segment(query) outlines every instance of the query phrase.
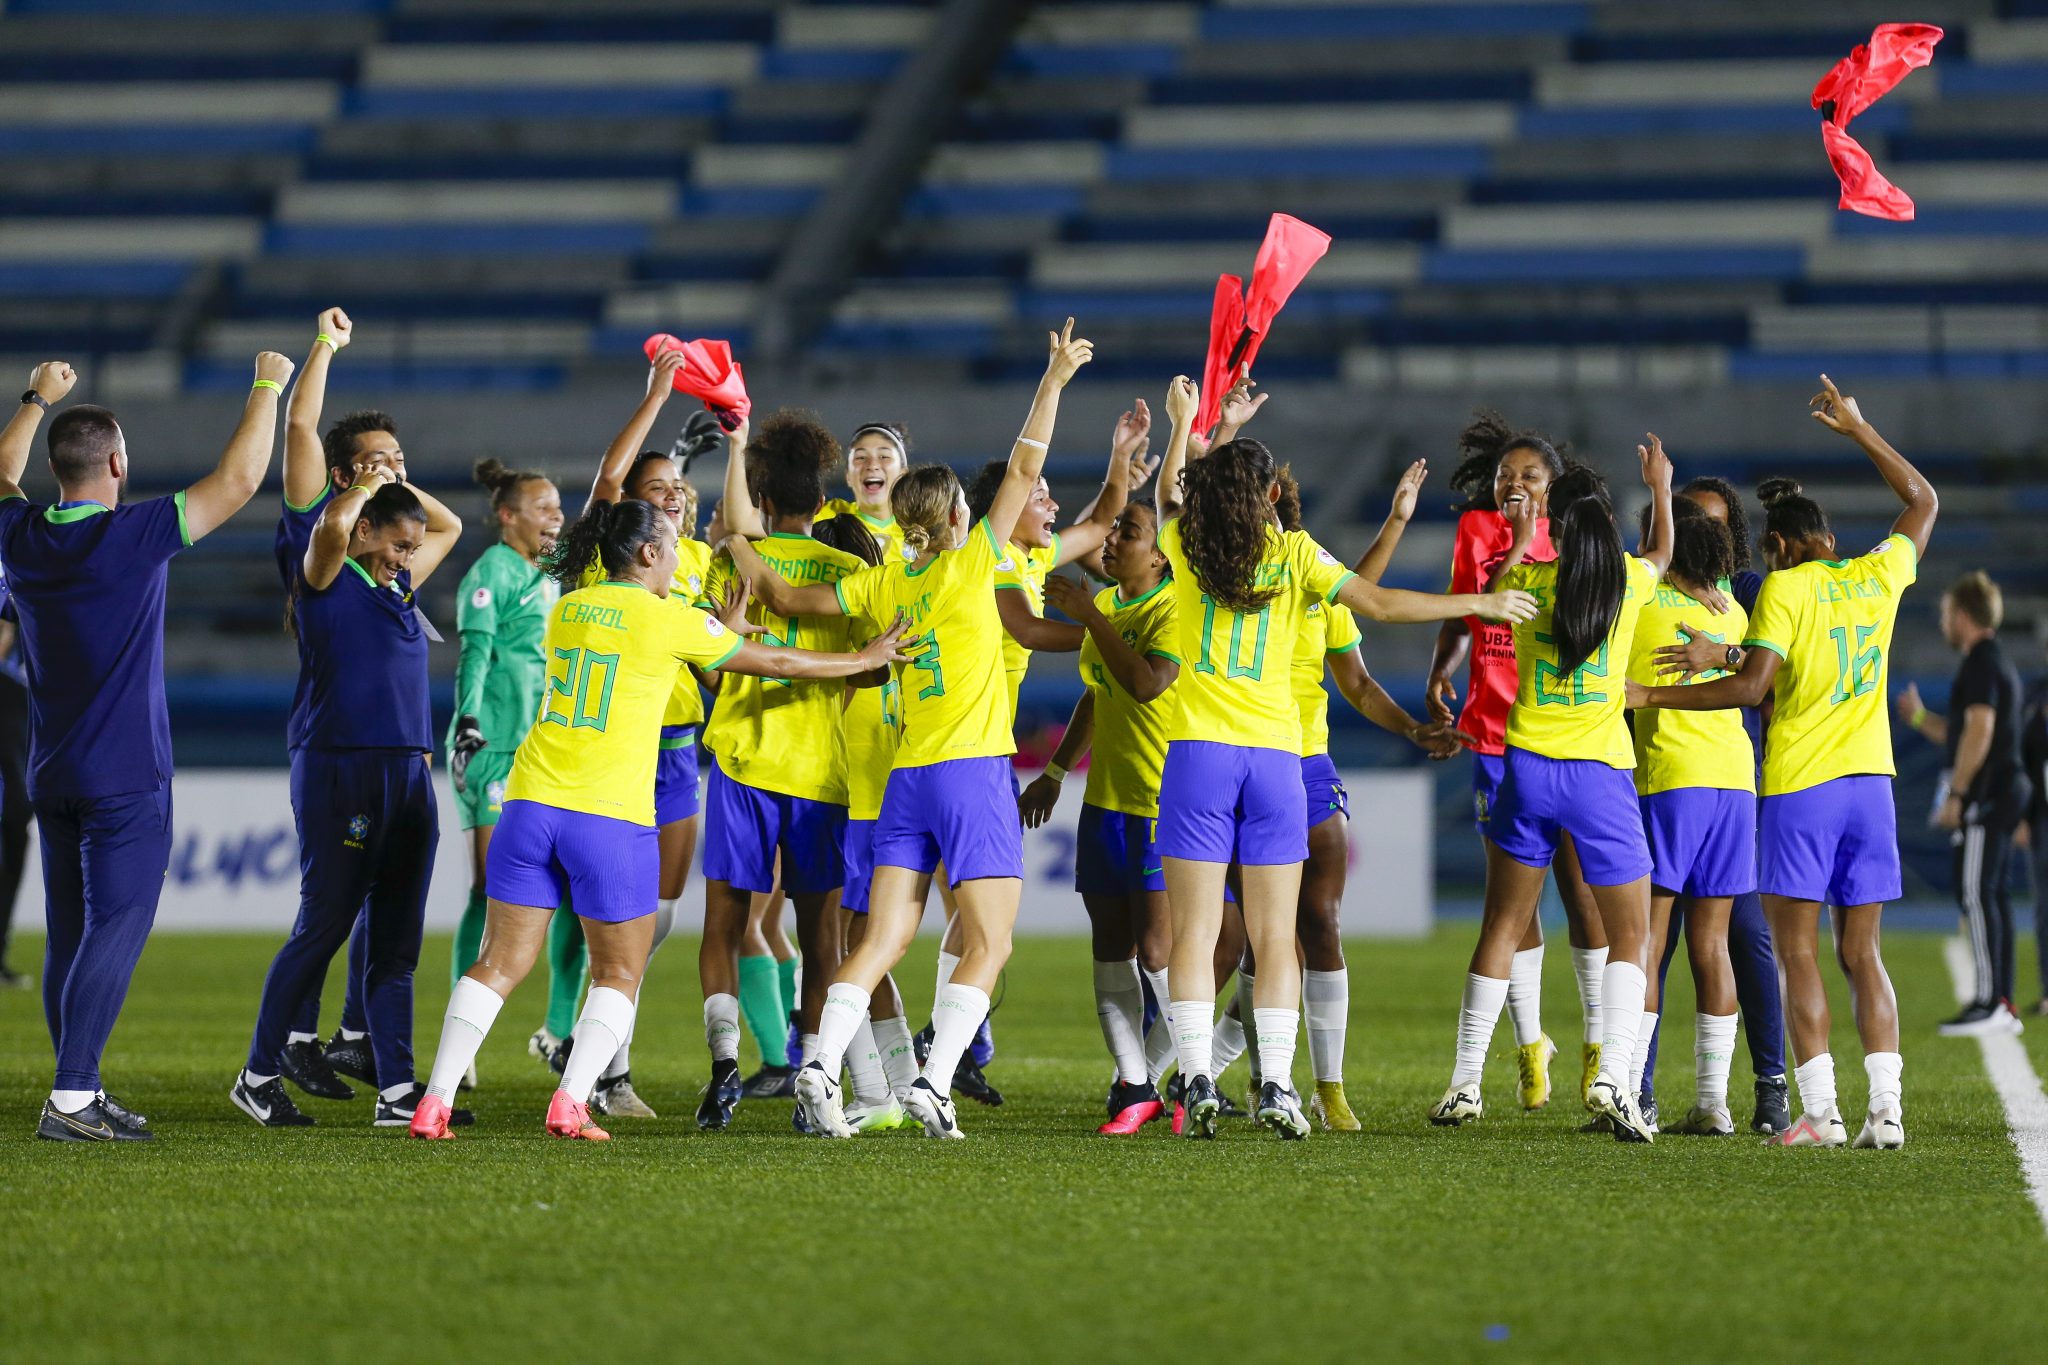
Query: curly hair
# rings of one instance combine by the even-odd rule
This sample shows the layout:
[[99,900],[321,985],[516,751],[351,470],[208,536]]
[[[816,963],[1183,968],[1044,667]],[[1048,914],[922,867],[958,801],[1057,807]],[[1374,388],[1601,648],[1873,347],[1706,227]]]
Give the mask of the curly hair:
[[1708,475],[1692,478],[1678,491],[1682,499],[1698,494],[1711,494],[1720,498],[1727,509],[1727,525],[1734,555],[1734,569],[1738,571],[1749,568],[1752,562],[1752,546],[1745,502],[1738,490],[1728,480],[1715,476]]
[[1201,591],[1222,609],[1245,615],[1256,614],[1278,595],[1277,587],[1259,585],[1256,571],[1275,532],[1272,493],[1278,475],[1272,452],[1256,439],[1239,438],[1212,450],[1206,458],[1189,463],[1183,475],[1184,501],[1180,521],[1182,546]]
[[[1685,586],[1712,587],[1733,575],[1738,569],[1731,527],[1712,517],[1688,498],[1680,497],[1673,500],[1673,554],[1667,575]],[[1654,508],[1646,506],[1640,515],[1640,536],[1647,538]]]
[[1480,408],[1457,438],[1460,460],[1449,479],[1449,488],[1464,499],[1453,507],[1453,511],[1494,510],[1493,485],[1501,459],[1513,450],[1526,449],[1536,454],[1549,468],[1553,481],[1565,474],[1566,460],[1562,450],[1541,433],[1514,429],[1499,412]]
[[1281,529],[1285,531],[1297,531],[1303,529],[1302,503],[1300,485],[1291,472],[1291,464],[1279,466],[1275,476],[1280,489],[1280,497],[1274,505],[1274,511]]
[[837,440],[816,416],[806,411],[784,409],[771,414],[750,437],[745,452],[747,478],[753,497],[764,499],[781,515],[807,515],[824,502],[824,475],[840,461],[840,448]]

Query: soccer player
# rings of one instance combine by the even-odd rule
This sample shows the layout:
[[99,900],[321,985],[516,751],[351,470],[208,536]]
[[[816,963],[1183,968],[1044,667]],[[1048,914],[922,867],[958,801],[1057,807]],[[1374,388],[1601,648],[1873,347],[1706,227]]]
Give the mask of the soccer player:
[[856,516],[878,543],[884,556],[911,558],[891,508],[891,494],[895,484],[908,469],[911,444],[907,426],[899,422],[877,422],[856,428],[847,446],[845,480],[854,499],[834,498],[827,501],[815,519],[819,524],[842,516]]
[[298,918],[267,973],[248,1057],[229,1092],[233,1103],[264,1127],[311,1126],[315,1120],[298,1109],[283,1088],[280,1061],[296,1012],[361,914],[369,916],[368,942],[362,982],[378,1091],[375,1126],[409,1125],[424,1089],[413,1079],[413,985],[439,828],[433,777],[427,626],[414,593],[433,574],[460,537],[461,522],[450,510],[412,485],[399,483],[387,465],[364,463],[350,488],[327,501],[304,557],[290,605],[300,661],[300,699],[291,726],[292,802],[300,839],[301,892]]
[[1849,981],[1869,1082],[1869,1113],[1855,1141],[1858,1147],[1892,1149],[1905,1143],[1896,999],[1881,957],[1880,922],[1883,903],[1902,893],[1892,784],[1895,768],[1885,707],[1887,656],[1900,593],[1913,582],[1939,510],[1936,490],[1863,417],[1857,404],[1822,375],[1823,390],[1810,401],[1816,421],[1857,442],[1903,507],[1887,538],[1865,555],[1840,560],[1826,513],[1789,479],[1770,480],[1758,491],[1768,510],[1762,546],[1769,569],[1733,676],[1694,686],[1630,687],[1631,705],[1705,710],[1773,701],[1760,807],[1759,882],[1790,1005],[1795,1078],[1804,1113],[1778,1140],[1786,1146],[1839,1147],[1849,1140],[1839,1111],[1828,1039],[1830,1012],[1818,965],[1818,916],[1822,903],[1833,907],[1836,953]]
[[163,683],[163,634],[168,560],[223,524],[253,497],[268,466],[276,429],[278,396],[294,370],[288,358],[267,351],[256,358],[254,382],[234,433],[213,472],[172,496],[124,504],[121,495],[132,466],[121,426],[109,409],[81,403],[52,420],[46,446],[61,499],[49,507],[30,504],[20,487],[40,418],[75,384],[76,373],[62,361],[41,364],[0,438],[0,551],[18,620],[32,712],[29,786],[40,842],[47,926],[43,997],[57,1068],[36,1132],[46,1140],[90,1142],[150,1140],[148,1121],[105,1093],[98,1066],[156,912],[170,857],[172,752]]
[[[1481,591],[1508,552],[1514,537],[1507,515],[1533,503],[1538,519],[1526,562],[1543,563],[1555,558],[1545,509],[1551,484],[1566,470],[1563,456],[1544,435],[1512,429],[1499,414],[1482,411],[1460,433],[1461,462],[1450,478],[1451,488],[1462,495],[1454,543],[1451,591]],[[1460,662],[1469,658],[1466,698],[1454,724],[1472,737],[1475,824],[1486,852],[1489,885],[1503,856],[1486,837],[1489,818],[1504,772],[1508,714],[1517,689],[1513,632],[1508,626],[1472,620],[1446,622],[1440,629],[1425,694],[1430,714],[1440,723],[1452,722],[1456,693],[1452,678]],[[1582,1005],[1582,1101],[1598,1071],[1601,1031],[1600,986],[1608,951],[1596,908],[1580,872],[1576,851],[1569,836],[1561,839],[1551,875],[1566,913],[1571,954]],[[1520,1104],[1529,1111],[1545,1107],[1550,1097],[1549,1064],[1557,1049],[1541,1027],[1543,944],[1540,909],[1532,907],[1528,927],[1510,965],[1507,1007],[1516,1033]]]
[[[591,1122],[587,1100],[601,1072],[631,1035],[639,987],[649,958],[659,897],[660,860],[655,777],[661,728],[685,662],[742,675],[801,679],[849,677],[894,663],[904,626],[899,621],[857,652],[825,654],[748,642],[720,619],[671,597],[678,572],[676,524],[653,503],[595,501],[559,540],[549,571],[565,586],[582,582],[595,560],[602,581],[564,594],[550,616],[545,642],[550,663],[545,707],[519,748],[489,852],[490,903],[480,956],[452,992],[429,1085],[410,1126],[414,1138],[450,1137],[450,1101],[507,996],[533,967],[556,909],[571,897],[590,949],[592,982],[544,1127],[557,1138],[604,1140],[610,1135]],[[743,609],[744,591],[730,605]]]
[[[458,980],[475,959],[486,913],[486,857],[491,831],[502,813],[503,793],[515,750],[538,712],[548,666],[541,646],[547,617],[560,592],[540,564],[552,550],[563,523],[559,491],[544,473],[511,469],[494,457],[475,465],[474,480],[488,490],[499,540],[487,548],[462,578],[458,593],[457,627],[460,644],[453,717],[447,743],[449,768],[463,828],[469,836],[472,876],[469,898],[456,934],[451,959],[451,980]],[[565,1020],[556,1036],[566,1034],[574,1022]],[[474,1088],[473,1072],[464,1085]]]
[[1638,451],[1643,481],[1652,493],[1651,527],[1638,556],[1625,554],[1605,483],[1590,467],[1574,466],[1551,484],[1548,501],[1554,562],[1526,564],[1540,510],[1526,498],[1510,515],[1515,541],[1492,575],[1493,584],[1533,591],[1543,605],[1533,620],[1517,624],[1513,641],[1520,686],[1508,717],[1503,781],[1493,801],[1486,836],[1501,854],[1488,881],[1483,923],[1464,989],[1452,1082],[1428,1116],[1438,1126],[1456,1126],[1482,1115],[1480,1087],[1487,1049],[1508,989],[1508,971],[1563,835],[1572,836],[1610,946],[1601,987],[1602,1040],[1598,1074],[1586,1097],[1587,1107],[1610,1119],[1617,1141],[1653,1140],[1628,1084],[1646,985],[1651,860],[1630,772],[1636,762],[1624,715],[1623,677],[1639,616],[1671,554],[1671,465],[1654,435]]
[[1220,928],[1226,874],[1237,863],[1248,943],[1264,967],[1254,983],[1254,1027],[1263,1081],[1255,1117],[1284,1138],[1305,1138],[1310,1128],[1291,1082],[1301,983],[1295,940],[1302,864],[1308,855],[1299,712],[1290,687],[1292,655],[1310,603],[1318,601],[1389,621],[1435,621],[1472,613],[1507,618],[1530,614],[1535,604],[1523,594],[1440,596],[1387,589],[1362,581],[1301,532],[1281,532],[1273,510],[1281,491],[1272,454],[1258,441],[1239,438],[1215,446],[1181,473],[1198,396],[1194,382],[1177,376],[1167,399],[1174,430],[1161,472],[1161,547],[1172,567],[1181,659],[1188,662],[1162,777],[1158,839],[1174,918],[1169,1007],[1185,1089],[1186,1136],[1213,1138],[1220,1099],[1212,1076],[1215,984],[1212,956]]
[[1090,342],[1072,337],[1073,320],[1051,338],[1050,356],[1003,484],[985,520],[970,523],[959,479],[945,466],[923,466],[904,475],[892,494],[892,507],[915,559],[872,567],[832,585],[789,585],[762,562],[742,536],[727,540],[742,573],[758,584],[770,609],[787,616],[852,615],[874,622],[908,614],[918,629],[916,652],[902,674],[903,730],[875,832],[867,933],[834,975],[822,1010],[817,1056],[798,1073],[798,1098],[810,1131],[840,1138],[854,1135],[842,1109],[838,1077],[847,1048],[870,1009],[871,993],[912,942],[934,871],[943,863],[960,908],[964,953],[934,1007],[934,1039],[906,1105],[933,1138],[961,1137],[949,1091],[961,1057],[989,1008],[989,993],[1006,959],[1021,890],[1022,840],[1009,757],[1014,751],[994,582],[998,563],[1040,475],[1063,387],[1093,357]]

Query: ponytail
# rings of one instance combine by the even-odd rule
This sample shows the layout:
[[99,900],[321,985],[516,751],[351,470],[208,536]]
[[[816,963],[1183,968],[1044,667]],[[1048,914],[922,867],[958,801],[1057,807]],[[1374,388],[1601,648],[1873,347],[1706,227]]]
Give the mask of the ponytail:
[[567,591],[577,589],[593,563],[599,566],[606,578],[619,576],[637,562],[641,548],[659,538],[668,524],[666,515],[650,503],[635,498],[619,502],[593,501],[582,515],[559,536],[554,549],[545,562],[546,572]]
[[521,489],[529,482],[551,482],[546,475],[537,471],[512,469],[495,457],[488,457],[477,462],[473,468],[473,481],[490,491],[493,516],[512,508],[519,501]]
[[1278,476],[1271,451],[1255,439],[1239,438],[1211,451],[1207,457],[1188,463],[1183,475],[1184,501],[1180,519],[1182,545],[1201,591],[1223,609],[1248,616],[1259,612],[1278,595],[1277,587],[1257,585],[1256,570],[1275,531],[1271,493]]
[[1826,539],[1832,532],[1825,511],[1813,500],[1803,495],[1802,487],[1798,480],[1787,477],[1774,477],[1763,481],[1758,488],[1758,497],[1766,509],[1765,535],[1778,535],[1781,542],[1788,544]]
[[880,543],[857,516],[842,515],[815,522],[812,531],[813,538],[823,544],[859,558],[871,566],[882,564],[884,557]]
[[1552,486],[1548,498],[1550,536],[1557,551],[1557,585],[1552,628],[1562,672],[1573,673],[1597,652],[1611,630],[1619,611],[1625,587],[1624,551],[1606,485],[1599,475],[1588,466],[1572,465]]
[[917,557],[943,545],[953,509],[961,495],[960,481],[950,467],[940,464],[927,464],[912,468],[898,480],[891,492],[891,511],[899,525],[905,546]]

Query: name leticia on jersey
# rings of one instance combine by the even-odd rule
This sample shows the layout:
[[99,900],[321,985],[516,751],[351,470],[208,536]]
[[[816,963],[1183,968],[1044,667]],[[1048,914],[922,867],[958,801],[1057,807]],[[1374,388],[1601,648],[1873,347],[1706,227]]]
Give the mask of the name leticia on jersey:
[[622,609],[616,606],[605,606],[584,602],[566,601],[562,604],[560,620],[564,624],[594,624],[624,631],[628,629]]
[[1830,604],[1856,599],[1890,597],[1891,593],[1888,585],[1874,578],[1847,580],[1823,580],[1815,584],[1814,597],[1817,604]]

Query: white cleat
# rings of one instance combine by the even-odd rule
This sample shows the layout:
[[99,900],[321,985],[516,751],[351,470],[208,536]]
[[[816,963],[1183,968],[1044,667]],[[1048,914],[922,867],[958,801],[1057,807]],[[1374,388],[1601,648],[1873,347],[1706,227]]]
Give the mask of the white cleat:
[[888,1131],[907,1126],[916,1126],[916,1120],[911,1118],[901,1103],[893,1096],[879,1104],[855,1106],[845,1110],[845,1118],[857,1132]]
[[1901,1112],[1895,1109],[1870,1111],[1862,1128],[1852,1145],[1859,1149],[1896,1150],[1903,1147],[1905,1138]]
[[1713,1108],[1695,1104],[1686,1115],[1669,1131],[1676,1134],[1706,1136],[1732,1136],[1735,1131],[1731,1113],[1726,1107]]
[[1822,1114],[1806,1113],[1784,1133],[1771,1140],[1786,1147],[1838,1148],[1847,1145],[1848,1137],[1845,1124],[1837,1112]]
[[951,1140],[965,1138],[956,1121],[954,1104],[949,1096],[939,1094],[922,1076],[912,1084],[905,1101],[905,1109],[921,1123],[928,1137]]
[[841,1105],[841,1089],[836,1079],[827,1075],[820,1064],[813,1062],[799,1070],[795,1082],[796,1098],[809,1131],[816,1135],[837,1138],[852,1138],[857,1132],[848,1122]]
[[638,1095],[627,1073],[612,1080],[601,1080],[594,1090],[590,1106],[593,1111],[604,1116],[650,1119],[658,1117],[657,1113]]
[[1310,1135],[1310,1124],[1303,1112],[1298,1094],[1291,1087],[1275,1082],[1262,1084],[1259,1103],[1255,1112],[1256,1121],[1276,1134],[1283,1140],[1304,1140]]
[[528,1039],[528,1054],[552,1069],[551,1059],[561,1045],[561,1040],[543,1028],[537,1031]]
[[1611,1121],[1616,1142],[1647,1144],[1654,1142],[1654,1130],[1642,1114],[1636,1098],[1624,1092],[1622,1087],[1607,1079],[1597,1079],[1587,1093],[1586,1104],[1597,1114],[1603,1115]]
[[1436,1126],[1454,1127],[1481,1118],[1483,1111],[1479,1084],[1474,1083],[1462,1087],[1453,1085],[1429,1112],[1429,1121]]

